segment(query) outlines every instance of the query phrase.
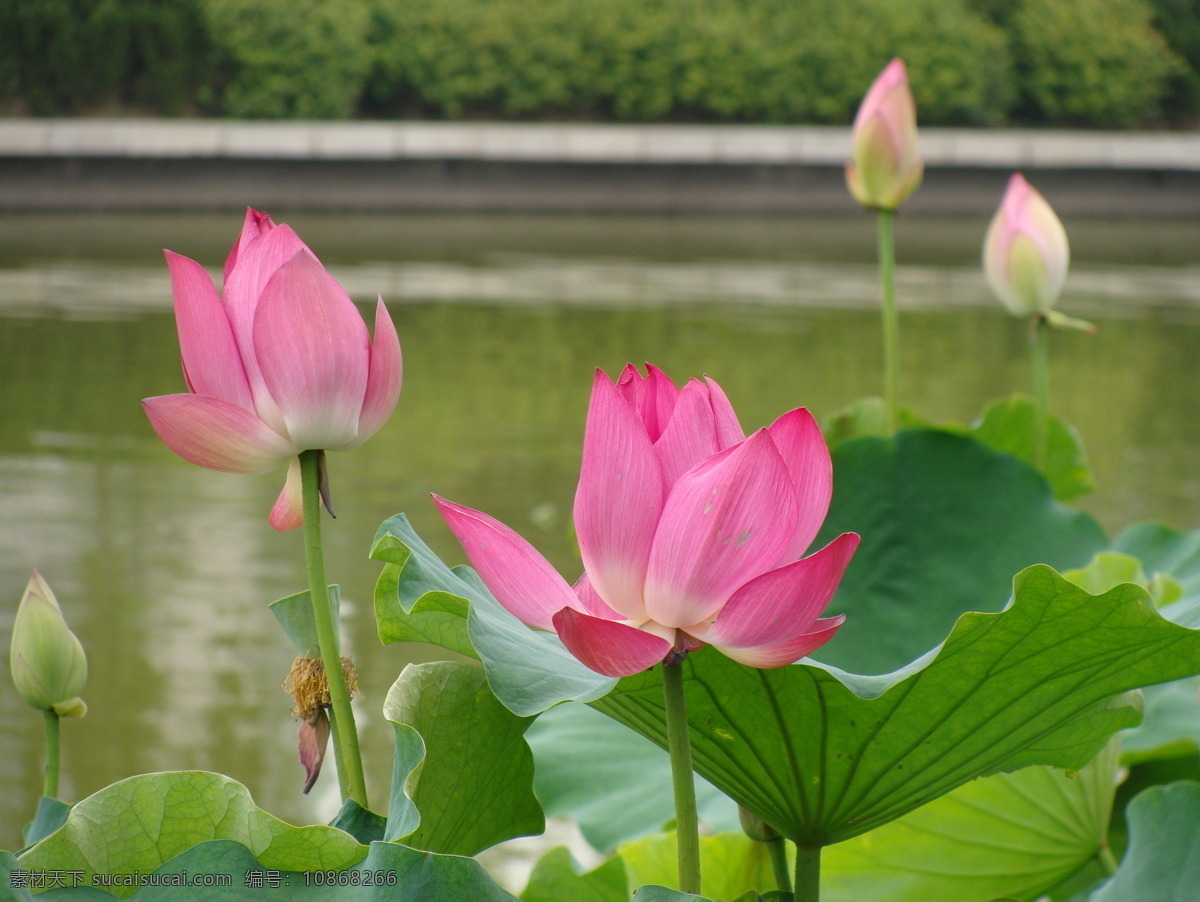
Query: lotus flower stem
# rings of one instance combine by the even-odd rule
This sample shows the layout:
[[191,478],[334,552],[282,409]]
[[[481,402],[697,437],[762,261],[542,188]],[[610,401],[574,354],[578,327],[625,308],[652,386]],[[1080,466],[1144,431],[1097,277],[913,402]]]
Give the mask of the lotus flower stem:
[[882,319],[884,343],[884,391],[887,428],[890,435],[898,430],[897,394],[899,346],[899,322],[895,299],[894,269],[895,265],[895,252],[892,225],[893,211],[881,209],[877,211],[878,235],[878,251],[882,290]]
[[783,893],[792,893],[792,884],[787,853],[786,841],[781,836],[765,843],[769,854],[778,890]]
[[337,769],[344,798],[349,797],[366,809],[367,803],[365,781],[348,687],[343,679],[337,628],[333,618],[326,579],[320,526],[321,506],[319,483],[323,452],[318,450],[305,450],[299,455],[301,474],[304,537],[309,586],[319,647],[328,683],[331,703],[331,734],[334,744]]
[[1097,860],[1107,876],[1111,877],[1117,873],[1119,865],[1109,846],[1106,844],[1101,848],[1097,854]]
[[1033,374],[1036,406],[1035,411],[1035,437],[1034,462],[1037,469],[1043,470],[1045,464],[1049,409],[1049,370],[1047,333],[1048,323],[1046,317],[1039,314],[1033,318],[1032,337]]
[[679,887],[682,892],[700,894],[700,869],[698,820],[689,732],[687,719],[681,662],[662,664],[668,746],[671,764],[676,811],[677,844],[679,868]]
[[819,896],[821,845],[809,846],[797,844],[794,896],[795,902],[818,902]]
[[60,765],[60,716],[52,709],[44,712],[45,730],[46,766],[42,796],[49,798],[57,798],[59,789]]

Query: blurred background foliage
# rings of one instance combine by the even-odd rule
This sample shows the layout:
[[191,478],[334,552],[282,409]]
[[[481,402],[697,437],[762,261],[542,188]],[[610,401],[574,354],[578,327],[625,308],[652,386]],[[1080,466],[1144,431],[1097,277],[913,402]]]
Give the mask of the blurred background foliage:
[[791,123],[850,122],[868,84],[892,56],[907,62],[923,125],[1026,125],[1088,127],[1188,127],[1200,120],[1200,0],[537,0],[82,0],[0,0],[0,112],[10,115],[192,115],[247,118],[392,118]]

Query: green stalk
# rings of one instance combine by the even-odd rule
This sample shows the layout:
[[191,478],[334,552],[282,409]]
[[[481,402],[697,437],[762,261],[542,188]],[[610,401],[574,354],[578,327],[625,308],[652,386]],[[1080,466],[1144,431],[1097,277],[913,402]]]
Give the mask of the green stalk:
[[1099,851],[1097,857],[1100,864],[1106,875],[1110,877],[1116,874],[1119,865],[1110,848],[1105,844]]
[[689,731],[687,720],[682,669],[680,662],[662,664],[667,734],[675,800],[679,878],[679,888],[682,892],[700,894],[700,868],[698,821]]
[[780,892],[787,893],[792,892],[792,885],[787,854],[786,841],[780,837],[766,842],[767,847],[770,857],[777,888]]
[[820,866],[821,846],[808,846],[797,844],[794,897],[795,902],[819,902]]
[[46,769],[42,795],[48,798],[57,798],[59,789],[60,765],[60,716],[52,710],[44,710],[45,731]]
[[1035,438],[1034,459],[1035,467],[1039,470],[1044,470],[1045,464],[1049,409],[1049,373],[1047,333],[1048,323],[1045,317],[1039,314],[1034,317],[1032,329],[1032,344],[1033,374],[1035,394]]
[[320,523],[320,496],[319,485],[322,451],[308,450],[300,454],[305,549],[309,586],[319,647],[328,683],[331,702],[331,730],[340,784],[343,788],[343,798],[349,797],[365,809],[367,805],[366,789],[354,718],[348,689],[343,675],[337,629],[334,623],[325,573]]
[[890,435],[897,431],[899,423],[897,396],[897,389],[899,365],[899,319],[895,299],[894,271],[895,267],[895,252],[892,225],[893,211],[881,209],[877,211],[878,237],[878,248],[882,293],[882,320],[884,344],[884,393],[887,429]]

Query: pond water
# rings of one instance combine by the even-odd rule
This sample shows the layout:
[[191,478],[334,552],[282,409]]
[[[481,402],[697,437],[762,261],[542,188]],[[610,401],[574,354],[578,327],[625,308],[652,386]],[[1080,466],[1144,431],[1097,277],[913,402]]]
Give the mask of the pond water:
[[[431,491],[492,513],[525,534],[567,573],[578,568],[568,532],[582,426],[593,371],[650,359],[678,380],[707,372],[723,385],[747,427],[761,426],[792,406],[807,405],[821,418],[881,387],[872,223],[868,217],[843,219],[286,216],[358,301],[383,293],[397,325],[405,354],[405,386],[395,417],[362,449],[329,458],[337,520],[327,526],[329,578],[343,586],[347,650],[355,654],[365,695],[359,707],[371,799],[384,808],[391,772],[391,732],[378,709],[403,665],[428,651],[379,645],[370,602],[379,567],[366,559],[373,534],[383,519],[402,510],[448,561],[463,558],[427,499]],[[141,398],[183,390],[163,246],[218,268],[241,223],[238,215],[9,216],[0,217],[0,632],[6,651],[15,607],[32,567],[50,582],[89,655],[88,717],[65,723],[63,797],[76,800],[128,775],[167,769],[216,769],[247,785],[261,808],[294,823],[326,822],[338,808],[332,769],[305,798],[288,699],[279,687],[294,656],[266,604],[304,588],[300,536],[271,531],[265,518],[284,476],[241,477],[203,470],[178,459],[155,438],[140,409]],[[1200,222],[1181,222],[1067,222],[1075,258],[1062,309],[1098,322],[1098,334],[1056,333],[1051,348],[1053,410],[1080,429],[1099,488],[1081,502],[1110,532],[1149,516],[1189,529],[1200,521]],[[902,322],[902,402],[937,420],[970,421],[989,400],[1029,386],[1027,330],[990,301],[976,262],[986,219],[899,221]],[[41,719],[6,687],[0,698],[0,848],[16,849],[41,785]]]

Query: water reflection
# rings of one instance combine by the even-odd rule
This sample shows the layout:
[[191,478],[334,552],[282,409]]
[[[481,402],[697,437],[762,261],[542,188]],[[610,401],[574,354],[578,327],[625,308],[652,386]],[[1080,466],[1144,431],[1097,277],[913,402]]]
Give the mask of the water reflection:
[[[871,264],[831,264],[760,261],[647,262],[634,259],[562,258],[528,255],[497,255],[484,263],[470,264],[441,261],[330,266],[331,272],[354,298],[369,298],[380,293],[388,302],[451,302],[572,305],[602,307],[747,304],[757,306],[875,309],[877,269]],[[53,314],[70,319],[98,320],[161,310],[171,303],[160,271],[144,267],[78,261],[0,271],[0,305],[8,316]],[[1185,317],[1200,316],[1200,267],[1136,267],[1106,268],[1077,266],[1071,271],[1066,292],[1068,303],[1097,316],[1128,316],[1137,307],[1172,305]],[[912,266],[902,267],[897,275],[897,292],[905,309],[942,309],[966,305],[993,306],[978,267]],[[220,268],[213,267],[209,273],[219,284]]]
[[[132,773],[188,767],[224,771],[247,785],[263,808],[292,822],[326,821],[337,807],[335,780],[324,779],[311,799],[303,797],[288,699],[279,687],[293,654],[265,605],[304,586],[299,536],[270,531],[265,518],[284,476],[242,477],[200,470],[176,458],[155,439],[140,410],[140,398],[182,389],[164,269],[153,255],[137,266],[44,254],[0,271],[0,596],[0,634],[7,640],[17,599],[33,566],[44,572],[90,655],[89,716],[65,725],[64,795],[77,799]],[[330,578],[343,584],[348,645],[356,655],[366,698],[358,704],[371,797],[382,807],[390,782],[391,734],[378,706],[413,649],[380,646],[374,634],[371,595],[378,567],[365,560],[374,531],[385,517],[406,509],[437,551],[456,561],[462,556],[427,501],[430,490],[489,512],[523,532],[566,573],[579,568],[568,529],[581,431],[594,366],[614,371],[627,361],[653,360],[677,378],[708,372],[722,383],[747,426],[763,425],[787,408],[806,403],[821,417],[878,388],[879,348],[873,268],[860,260],[839,265],[711,255],[700,262],[620,255],[550,257],[509,249],[472,260],[341,261],[333,272],[362,301],[380,291],[389,299],[405,351],[406,383],[394,420],[360,450],[329,457],[338,519],[327,528]],[[1195,362],[1200,351],[1200,280],[1194,267],[1082,267],[1071,275],[1068,312],[1105,319],[1097,336],[1055,334],[1052,352],[1054,408],[1078,427],[1088,445],[1100,490],[1082,503],[1110,529],[1150,515],[1190,528],[1200,512]],[[988,400],[1028,384],[1026,331],[987,300],[972,257],[950,267],[912,266],[900,270],[905,340],[901,397],[936,419],[970,420]],[[8,690],[0,692],[0,849],[19,847],[19,827],[33,810],[40,767],[40,719]]]

